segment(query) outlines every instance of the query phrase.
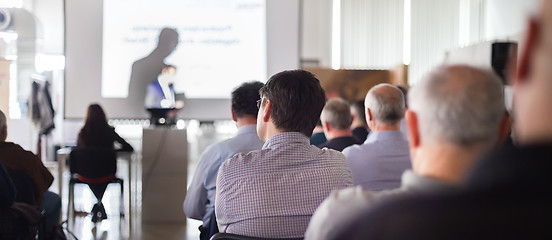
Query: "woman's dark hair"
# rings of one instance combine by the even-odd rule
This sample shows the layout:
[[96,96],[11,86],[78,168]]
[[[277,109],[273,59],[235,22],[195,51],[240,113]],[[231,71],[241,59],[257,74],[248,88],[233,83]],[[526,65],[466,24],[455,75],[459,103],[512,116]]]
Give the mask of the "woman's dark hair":
[[[79,134],[78,145],[89,146],[102,146],[105,141],[106,137],[106,133],[105,129],[109,127],[105,113],[100,105],[96,104],[91,104],[88,108],[84,126],[81,130]],[[106,144],[114,144],[111,142],[107,141]]]

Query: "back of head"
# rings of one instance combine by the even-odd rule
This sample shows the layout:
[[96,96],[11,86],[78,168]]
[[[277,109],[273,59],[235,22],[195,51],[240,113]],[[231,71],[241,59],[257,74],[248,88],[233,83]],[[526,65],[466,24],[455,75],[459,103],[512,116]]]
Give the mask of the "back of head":
[[350,104],[351,108],[351,113],[356,119],[355,121],[361,122],[364,125],[366,125],[366,121],[365,108],[364,101],[360,100],[361,101],[355,101]]
[[84,125],[79,134],[78,139],[78,145],[81,147],[87,147],[109,145],[113,145],[113,140],[109,138],[106,131],[109,127],[106,116],[101,106],[96,104],[89,105]]
[[327,101],[323,109],[320,117],[323,122],[327,122],[331,127],[338,130],[342,130],[349,129],[352,122],[352,118],[349,104],[344,100],[340,98],[332,98]]
[[473,67],[460,65],[441,67],[429,74],[411,89],[409,95],[409,101],[410,109],[417,114],[422,142],[437,142],[444,141],[461,146],[468,146],[473,144],[482,143],[492,144],[496,138],[500,122],[504,114],[504,104],[502,84],[499,78],[490,71],[484,71]]
[[366,96],[365,101],[365,107],[370,110],[372,116],[376,121],[387,124],[392,125],[399,123],[402,118],[403,118],[405,110],[405,103],[403,93],[396,87],[392,85],[388,84],[378,84],[370,89]]
[[99,104],[90,104],[88,108],[86,117],[85,122],[85,129],[86,127],[99,126],[107,126],[107,119],[105,113],[102,108]]
[[312,73],[302,70],[292,70],[278,73],[271,77],[260,91],[261,96],[270,100],[272,104],[271,117],[275,127],[282,131],[291,132],[300,132],[309,137],[310,137],[315,126],[320,117],[320,114],[325,104],[325,93],[321,86],[319,81]]
[[408,97],[407,99],[408,93],[408,89],[402,86],[398,85],[395,86],[403,93],[403,94],[405,101],[405,107],[408,108],[408,103],[407,101]]
[[256,105],[256,101],[260,99],[259,90],[265,85],[257,80],[253,82],[247,82],[242,84],[231,92],[231,104],[232,110],[237,118],[240,118],[248,115],[256,118],[258,113],[258,109]]

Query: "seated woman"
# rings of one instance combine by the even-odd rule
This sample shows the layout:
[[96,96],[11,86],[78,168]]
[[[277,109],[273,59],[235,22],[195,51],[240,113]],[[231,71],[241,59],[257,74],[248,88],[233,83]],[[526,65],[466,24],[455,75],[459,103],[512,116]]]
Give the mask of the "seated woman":
[[97,147],[102,148],[115,148],[114,143],[116,142],[120,144],[120,148],[114,149],[117,151],[124,151],[131,152],[133,151],[133,147],[115,132],[114,128],[109,125],[105,114],[101,106],[97,104],[91,104],[88,108],[84,126],[79,132],[77,144],[77,148]]
[[[115,132],[114,128],[109,125],[105,113],[99,104],[91,104],[88,108],[84,126],[79,132],[77,144],[77,149],[109,149],[117,151],[133,152],[133,147]],[[101,202],[102,198],[108,183],[103,183],[99,184],[88,184],[99,202],[92,207],[92,221],[95,222],[100,221],[107,218],[103,205]],[[113,169],[113,175],[116,170],[116,163],[112,163],[110,159],[108,162],[98,163],[102,166],[115,166]],[[118,143],[119,147],[115,150],[115,143]],[[93,168],[87,169],[88,175]],[[116,161],[116,157],[114,156],[112,161]],[[78,177],[82,180],[81,176]]]

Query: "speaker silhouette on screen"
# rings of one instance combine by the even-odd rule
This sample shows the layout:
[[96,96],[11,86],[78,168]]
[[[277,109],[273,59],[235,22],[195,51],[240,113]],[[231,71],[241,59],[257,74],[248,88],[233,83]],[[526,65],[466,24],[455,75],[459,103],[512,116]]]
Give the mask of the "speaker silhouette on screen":
[[127,99],[130,101],[144,103],[148,84],[155,81],[165,67],[170,66],[165,63],[165,59],[175,50],[179,42],[179,34],[175,29],[169,28],[163,28],[160,32],[156,48],[147,56],[134,62],[132,66],[128,95]]

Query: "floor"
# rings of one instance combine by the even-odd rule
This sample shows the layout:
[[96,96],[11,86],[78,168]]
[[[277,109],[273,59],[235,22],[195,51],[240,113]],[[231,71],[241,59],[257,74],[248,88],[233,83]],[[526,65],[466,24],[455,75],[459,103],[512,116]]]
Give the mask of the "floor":
[[[131,163],[119,159],[117,177],[124,179],[125,203],[124,217],[119,217],[120,194],[119,185],[110,183],[102,200],[109,218],[98,223],[94,224],[86,213],[90,211],[95,202],[95,197],[86,185],[77,184],[75,188],[75,208],[78,213],[67,217],[68,195],[68,184],[63,184],[62,209],[62,220],[67,221],[63,226],[68,228],[69,232],[77,239],[169,239],[178,239],[182,240],[189,239],[199,239],[198,227],[202,222],[195,220],[187,219],[186,224],[180,223],[141,223],[141,165],[138,156]],[[196,121],[191,121],[186,123],[189,150],[188,183],[190,182],[201,153],[207,146],[215,142],[231,137],[236,131],[234,123],[230,121],[226,121],[211,123],[200,123]],[[139,156],[141,142],[140,137],[136,135],[136,128],[123,128],[123,133],[117,131],[135,147]],[[131,165],[131,202],[132,213],[128,209],[129,200],[128,195],[129,187],[128,164]],[[57,192],[57,182],[53,182],[50,191]],[[68,183],[69,172],[63,173],[64,183]],[[133,129],[132,132],[124,133],[127,129]],[[184,187],[174,186],[176,190]],[[183,209],[174,209],[179,212]],[[53,173],[56,169],[51,168]]]

